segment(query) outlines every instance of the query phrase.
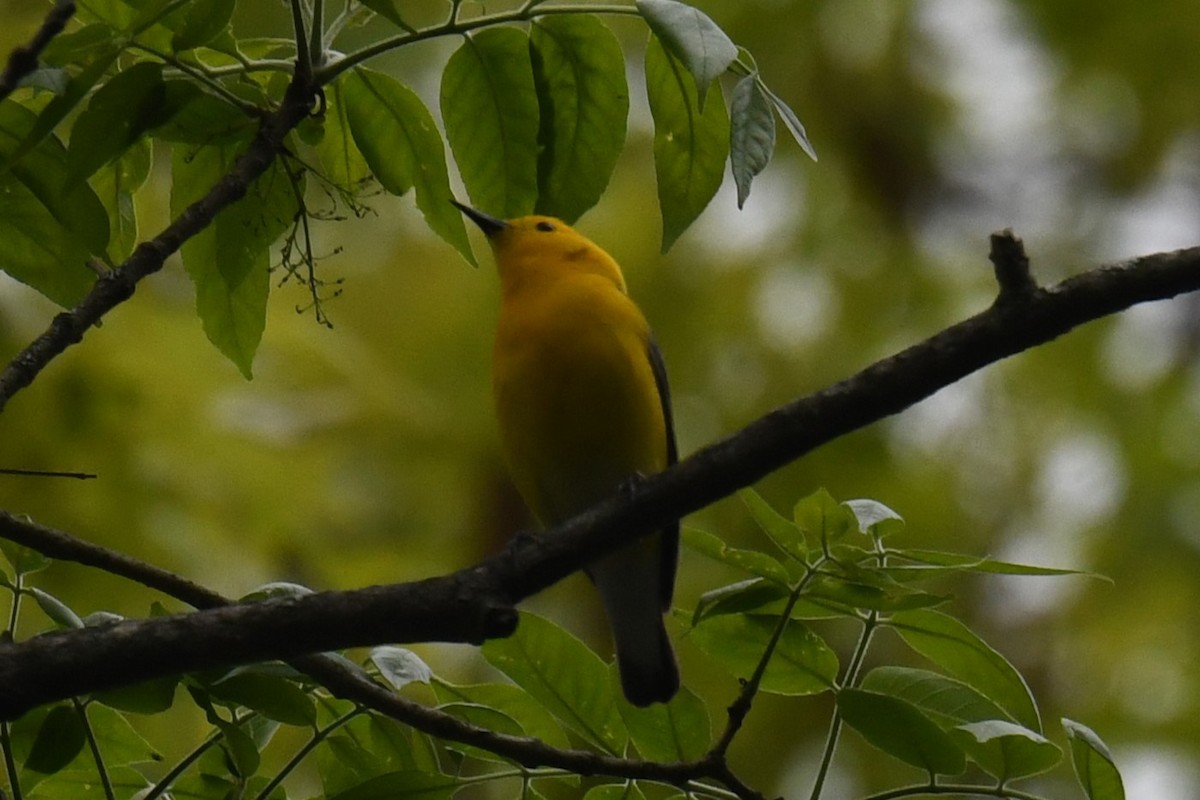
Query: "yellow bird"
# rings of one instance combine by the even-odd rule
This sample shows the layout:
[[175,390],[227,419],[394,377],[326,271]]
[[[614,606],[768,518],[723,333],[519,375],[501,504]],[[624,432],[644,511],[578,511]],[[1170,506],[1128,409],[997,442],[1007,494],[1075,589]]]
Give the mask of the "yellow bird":
[[[619,266],[605,251],[558,219],[539,215],[502,220],[454,202],[484,232],[493,251],[501,280],[501,303],[492,360],[493,392],[502,448],[517,489],[541,525],[550,527],[615,494],[626,481],[663,470],[678,459],[664,362],[643,315],[630,298]],[[585,570],[598,589],[612,630],[624,694],[637,707],[669,700],[679,688],[679,673],[662,616],[670,608],[678,556],[679,522],[589,565]]]

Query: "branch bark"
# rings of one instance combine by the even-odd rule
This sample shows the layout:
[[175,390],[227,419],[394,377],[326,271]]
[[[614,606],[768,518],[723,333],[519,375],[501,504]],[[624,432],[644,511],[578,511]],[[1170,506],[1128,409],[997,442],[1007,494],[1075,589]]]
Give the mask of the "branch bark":
[[[174,673],[386,642],[451,641],[475,643],[510,632],[516,620],[513,605],[619,546],[751,483],[825,443],[898,412],[984,366],[1060,336],[1075,327],[1137,304],[1200,289],[1200,247],[1104,266],[1045,289],[1029,286],[1018,292],[1005,291],[990,308],[831,387],[774,410],[737,433],[698,452],[661,474],[648,478],[630,494],[608,500],[540,537],[519,537],[500,554],[459,572],[418,582],[265,601],[148,620],[127,621],[107,627],[55,633],[0,647],[0,718],[11,719],[29,709],[54,700]],[[10,524],[1,526],[0,535],[14,534]]]
[[58,0],[45,17],[42,24],[29,43],[13,50],[8,59],[5,69],[0,75],[0,100],[6,98],[18,86],[22,79],[36,70],[41,53],[64,28],[76,11],[76,6],[73,0]]

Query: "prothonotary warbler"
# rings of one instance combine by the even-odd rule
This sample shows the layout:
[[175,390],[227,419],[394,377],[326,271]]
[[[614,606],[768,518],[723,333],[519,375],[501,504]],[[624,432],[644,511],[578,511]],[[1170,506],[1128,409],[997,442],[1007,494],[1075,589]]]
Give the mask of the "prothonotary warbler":
[[[502,448],[516,487],[540,524],[550,527],[615,494],[628,480],[660,471],[678,459],[665,366],[646,319],[628,295],[620,267],[605,251],[558,219],[539,215],[503,220],[455,203],[485,233],[495,256],[500,278],[501,302],[492,361],[493,393]],[[679,690],[679,673],[662,616],[670,607],[678,558],[679,522],[589,565],[586,571],[598,589],[612,630],[623,691],[630,702],[638,706],[667,701]]]

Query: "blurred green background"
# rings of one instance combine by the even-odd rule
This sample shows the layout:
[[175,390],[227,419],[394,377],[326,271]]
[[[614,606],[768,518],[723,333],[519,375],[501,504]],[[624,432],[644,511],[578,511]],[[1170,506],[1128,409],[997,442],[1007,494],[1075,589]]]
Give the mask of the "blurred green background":
[[[655,330],[670,367],[681,449],[685,454],[796,396],[817,390],[980,309],[994,296],[986,236],[1007,226],[1023,237],[1040,281],[1052,282],[1101,262],[1196,244],[1200,234],[1200,17],[1190,0],[1103,4],[1069,0],[704,0],[697,3],[755,56],[769,84],[797,110],[822,160],[811,164],[781,130],[777,154],[739,213],[731,181],[669,255],[660,255],[649,120],[639,68],[645,28],[628,18],[611,21],[626,47],[633,104],[628,145],[606,196],[577,226],[616,256]],[[504,474],[490,408],[488,364],[498,285],[481,238],[477,271],[427,231],[411,200],[377,196],[366,216],[318,225],[319,273],[344,291],[325,305],[333,330],[315,325],[304,289],[294,283],[275,290],[265,338],[249,383],[205,341],[178,257],[13,400],[0,418],[0,466],[97,472],[99,480],[80,482],[0,476],[0,507],[159,564],[234,596],[279,578],[323,588],[407,580],[454,570],[495,551],[527,519]],[[908,519],[905,543],[1095,571],[1113,579],[973,579],[941,587],[957,595],[953,607],[1027,675],[1054,739],[1064,714],[1092,726],[1112,747],[1132,798],[1194,798],[1200,790],[1200,398],[1200,297],[1136,308],[972,376],[905,413],[845,438],[766,479],[758,488],[781,510],[821,485],[840,498],[877,497]],[[733,751],[736,767],[768,794],[807,792],[824,732],[829,699],[763,699]],[[78,610],[145,614],[149,595],[98,573],[59,564],[41,580]],[[0,359],[6,362],[45,327],[56,309],[25,287],[0,276]],[[529,602],[608,654],[602,614],[584,579],[577,577]],[[830,795],[864,793],[911,774],[879,757],[848,732]],[[432,42],[379,61],[416,89],[437,113],[437,77],[454,42]],[[720,710],[737,689],[676,627],[684,679]],[[686,520],[745,546],[764,546],[737,500],[726,500]],[[735,575],[684,552],[676,600],[681,609]],[[0,46],[5,53],[34,30],[46,6],[27,0],[0,0]],[[461,681],[490,675],[471,647],[426,647],[419,650],[439,673]],[[169,159],[163,151],[139,207],[144,234],[165,224]],[[287,34],[281,4],[242,3],[240,32]],[[378,21],[347,36],[345,49],[390,31]],[[885,635],[876,655],[919,663]],[[414,19],[439,17],[442,2],[413,3]],[[312,206],[333,213],[327,198],[314,191]]]

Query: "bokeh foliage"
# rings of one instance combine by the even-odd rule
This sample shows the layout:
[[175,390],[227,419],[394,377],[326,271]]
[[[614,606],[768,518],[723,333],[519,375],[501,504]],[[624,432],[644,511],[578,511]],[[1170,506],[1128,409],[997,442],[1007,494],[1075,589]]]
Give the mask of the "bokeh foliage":
[[[634,96],[628,143],[603,198],[579,226],[618,257],[666,352],[676,396],[684,452],[801,392],[818,388],[991,301],[986,233],[1009,224],[1025,237],[1039,277],[1053,279],[1107,259],[1194,243],[1197,87],[1190,6],[1166,0],[1154,10],[1069,2],[711,2],[702,7],[754,55],[769,84],[802,115],[822,158],[812,166],[796,148],[782,147],[739,213],[731,182],[669,253],[660,257],[650,120]],[[281,576],[324,588],[417,577],[470,562],[526,523],[497,458],[487,396],[487,359],[496,289],[486,256],[476,272],[428,232],[409,200],[363,199],[364,217],[318,225],[318,270],[343,292],[324,306],[334,329],[315,327],[305,290],[294,283],[274,292],[252,384],[205,344],[191,285],[178,264],[145,283],[134,300],[58,362],[0,416],[0,465],[95,470],[102,479],[82,485],[0,477],[1,505],[174,568],[234,595]],[[955,606],[1027,676],[1048,720],[1067,714],[1102,732],[1119,761],[1144,765],[1156,797],[1196,772],[1198,678],[1193,674],[1200,504],[1200,395],[1195,302],[1186,298],[1097,324],[950,388],[918,408],[826,448],[762,483],[763,494],[781,505],[821,484],[838,496],[879,496],[907,517],[909,543],[1096,571],[1114,584],[1072,579],[1029,585],[1029,577],[946,583]],[[787,790],[803,789],[822,730],[812,702],[797,698],[765,706],[734,756]],[[44,580],[77,609],[145,613],[145,600],[82,570],[55,568]],[[0,283],[0,342],[10,355],[42,329],[54,308],[21,286]],[[581,579],[532,604],[605,648],[599,612]],[[429,42],[419,54],[388,56],[371,67],[404,72],[428,108],[437,108],[437,75],[455,45]],[[149,181],[137,204],[142,232],[160,228],[170,204],[163,175],[136,153],[111,180]],[[723,699],[733,684],[683,640],[684,679]],[[681,570],[681,607],[730,576],[689,555]],[[238,7],[234,23],[257,36],[286,36],[286,19],[272,6]],[[737,540],[754,536],[737,504],[721,503],[692,520]],[[6,51],[36,26],[42,8],[2,3]],[[483,669],[469,652],[428,649],[426,656],[466,681]],[[853,788],[886,784],[894,768],[868,760],[861,773],[841,776]],[[643,46],[645,28],[615,19],[608,24],[628,51]],[[412,3],[412,24],[438,18],[441,3]],[[345,214],[311,185],[310,203],[332,216]],[[347,37],[379,36],[383,19]],[[783,746],[771,731],[784,725],[795,734]],[[109,250],[132,243],[110,233]]]

